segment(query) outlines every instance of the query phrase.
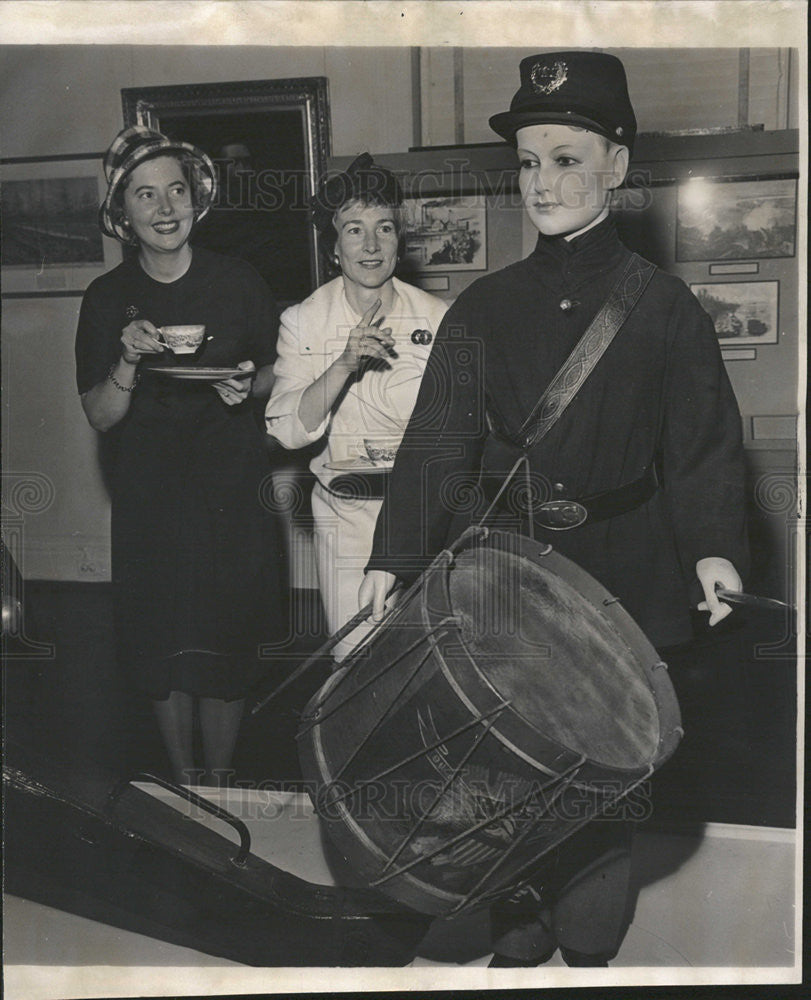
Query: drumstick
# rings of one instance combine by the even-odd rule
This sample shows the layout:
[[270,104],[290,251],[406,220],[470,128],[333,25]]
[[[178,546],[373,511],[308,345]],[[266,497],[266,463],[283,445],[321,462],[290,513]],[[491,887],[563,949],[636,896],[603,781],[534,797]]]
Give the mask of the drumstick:
[[278,686],[272,691],[260,702],[255,705],[251,711],[251,715],[254,715],[285,690],[323,656],[330,652],[335,645],[355,628],[367,620],[373,610],[373,606],[371,602],[364,607],[313,653]]
[[795,607],[779,600],[732,590],[716,585],[715,592],[717,597],[721,600],[730,603],[759,610],[776,611],[796,611]]

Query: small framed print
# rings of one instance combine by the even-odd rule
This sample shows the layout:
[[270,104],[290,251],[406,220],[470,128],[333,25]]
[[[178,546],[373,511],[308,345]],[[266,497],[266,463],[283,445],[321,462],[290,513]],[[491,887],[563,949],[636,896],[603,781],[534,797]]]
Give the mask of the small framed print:
[[778,342],[778,317],[779,281],[751,281],[742,282],[690,284],[690,288],[703,308],[712,318],[720,344],[727,346],[759,345]]
[[406,217],[405,236],[406,241],[405,262],[417,273],[487,270],[487,224],[485,199],[483,195],[469,196],[444,196],[429,198],[405,198]]
[[100,154],[83,157],[60,157],[26,160],[7,160],[0,163],[3,237],[2,246],[3,296],[8,298],[82,294],[91,280],[108,270],[121,260],[121,250],[116,241],[103,236],[98,225],[98,210],[106,187]]
[[679,186],[676,233],[676,261],[729,261],[751,259],[794,257],[796,251],[797,181],[791,178],[782,178],[738,181],[723,181],[710,178],[695,178]]

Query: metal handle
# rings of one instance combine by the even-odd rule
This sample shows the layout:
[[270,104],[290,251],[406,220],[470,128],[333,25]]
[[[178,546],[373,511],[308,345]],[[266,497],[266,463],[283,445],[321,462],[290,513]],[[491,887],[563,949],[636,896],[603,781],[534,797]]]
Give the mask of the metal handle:
[[187,788],[175,784],[155,775],[145,772],[139,772],[130,777],[122,779],[117,783],[108,795],[108,811],[112,813],[125,789],[135,780],[154,783],[167,790],[173,792],[212,815],[230,824],[240,836],[240,846],[236,855],[230,859],[236,866],[243,867],[250,853],[251,842],[250,833],[246,825],[239,819],[227,811]]

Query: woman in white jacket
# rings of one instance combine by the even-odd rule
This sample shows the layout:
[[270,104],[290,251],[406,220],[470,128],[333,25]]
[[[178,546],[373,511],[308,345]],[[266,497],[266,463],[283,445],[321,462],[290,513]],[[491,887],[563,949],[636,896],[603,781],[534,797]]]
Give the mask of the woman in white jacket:
[[[447,307],[445,302],[393,277],[403,238],[402,209],[403,193],[392,172],[375,165],[367,152],[356,159],[345,173],[324,180],[313,203],[313,219],[331,253],[331,263],[341,273],[301,303],[282,313],[273,391],[266,409],[267,430],[287,448],[294,449],[321,442],[309,466],[316,478],[312,499],[319,584],[329,630],[334,633],[357,612],[359,590],[385,488],[385,472],[363,475],[364,466],[374,468],[364,441],[398,444],[412,412],[436,331]],[[332,651],[340,661],[370,627],[365,625],[354,631]]]

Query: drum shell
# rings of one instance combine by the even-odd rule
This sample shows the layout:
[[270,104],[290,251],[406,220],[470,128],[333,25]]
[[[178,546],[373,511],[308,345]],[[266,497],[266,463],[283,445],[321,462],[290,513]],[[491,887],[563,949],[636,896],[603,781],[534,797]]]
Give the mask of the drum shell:
[[454,568],[441,562],[423,577],[389,621],[353,652],[307,707],[299,737],[299,753],[304,775],[314,783],[316,806],[330,836],[363,879],[407,905],[427,913],[445,916],[511,894],[532,872],[541,857],[641,781],[673,752],[680,736],[678,708],[667,677],[652,647],[624,610],[592,577],[549,548],[516,535],[492,533],[487,548],[501,558],[543,564],[544,572],[582,595],[604,627],[614,629],[641,664],[661,721],[657,744],[648,756],[626,767],[591,758],[540,727],[520,699],[508,697],[483,667],[458,627],[449,580]]

